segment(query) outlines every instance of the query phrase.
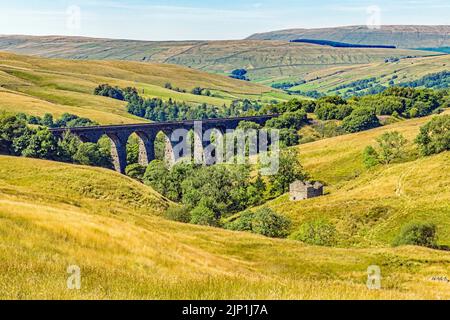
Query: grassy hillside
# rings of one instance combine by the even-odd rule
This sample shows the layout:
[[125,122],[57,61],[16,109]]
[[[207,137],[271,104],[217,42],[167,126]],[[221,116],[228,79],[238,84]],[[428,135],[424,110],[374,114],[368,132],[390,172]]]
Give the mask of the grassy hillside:
[[312,39],[327,40],[357,44],[380,45],[393,45],[399,48],[416,48],[439,47],[445,47],[450,45],[450,26],[446,25],[438,26],[427,26],[413,25],[409,26],[405,25],[391,26],[386,25],[378,29],[370,29],[366,26],[353,26],[315,29],[294,29],[282,30],[252,35],[247,39],[258,40],[281,40]]
[[323,197],[297,202],[290,202],[287,195],[275,200],[268,205],[275,210],[292,218],[296,227],[304,222],[319,219],[325,219],[336,225],[339,233],[339,242],[341,246],[388,246],[399,232],[402,226],[410,221],[433,222],[438,226],[439,240],[442,245],[450,245],[450,156],[449,152],[404,163],[376,167],[369,170],[364,167],[362,159],[362,151],[367,146],[376,144],[375,139],[385,132],[395,130],[400,132],[412,143],[422,125],[428,121],[430,117],[421,119],[409,120],[373,130],[319,141],[300,146],[301,159],[307,171],[311,173],[313,178],[325,182],[327,195]]
[[[420,298],[449,299],[448,283],[432,281],[432,276],[447,275],[450,271],[450,253],[412,247],[365,249],[340,249],[309,247],[297,242],[285,240],[274,240],[245,233],[235,233],[218,229],[173,223],[158,217],[169,203],[149,189],[111,171],[28,159],[0,156],[0,298],[83,299],[245,299],[405,299]],[[383,289],[379,291],[368,290],[365,285],[367,279],[366,268],[374,263],[382,267]],[[67,266],[75,264],[81,267],[81,291],[66,290]]]
[[[126,112],[126,103],[93,95],[94,88],[100,84],[105,83],[122,87],[131,86],[138,88],[141,95],[148,98],[157,97],[167,100],[171,98],[178,101],[184,101],[190,104],[198,104],[205,103],[218,106],[229,105],[232,100],[246,98],[257,100],[272,99],[275,95],[280,99],[288,96],[282,93],[263,86],[173,65],[116,61],[82,61],[49,59],[17,55],[9,53],[0,53],[0,110],[25,113],[42,116],[46,111],[58,116],[66,112],[89,118],[103,124],[117,124],[143,121]],[[189,92],[196,86],[210,89],[214,96],[210,97],[193,95]],[[175,87],[185,89],[189,93],[180,93],[163,88],[168,81]]]
[[338,67],[331,68],[309,73],[304,79],[308,82],[290,89],[294,91],[296,90],[307,91],[316,90],[322,93],[329,94],[344,93],[349,88],[339,89],[339,86],[352,84],[352,82],[373,78],[377,78],[371,83],[374,85],[378,84],[388,87],[391,80],[396,84],[417,80],[427,75],[447,70],[449,70],[450,62],[450,55],[444,55],[444,56],[407,59],[401,59],[400,61],[392,63],[379,62],[370,64]]
[[268,83],[276,81],[294,78],[298,80],[310,72],[335,66],[344,66],[384,61],[387,57],[424,56],[437,54],[432,52],[411,50],[377,49],[359,49],[337,48],[280,41],[243,40],[239,41],[203,41],[159,42],[63,37],[0,36],[0,50],[46,57],[59,58],[108,60],[112,59],[176,64],[191,67],[199,70],[228,75],[234,69],[243,68],[249,70],[249,77],[252,81]]

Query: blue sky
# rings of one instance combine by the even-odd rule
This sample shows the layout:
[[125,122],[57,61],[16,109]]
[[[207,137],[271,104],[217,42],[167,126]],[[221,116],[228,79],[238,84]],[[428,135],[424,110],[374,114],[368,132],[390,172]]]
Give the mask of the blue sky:
[[368,18],[367,7],[376,6],[380,9],[381,24],[449,24],[450,16],[450,0],[375,0],[371,1],[361,0],[355,1],[343,0],[339,1],[329,0],[221,0],[170,0],[166,1],[150,0],[146,1],[142,0],[121,1],[115,0],[43,0],[39,1],[27,0],[0,0],[0,34],[59,35],[72,35],[149,40],[174,40],[241,39],[253,33],[289,28],[308,28],[366,24]]

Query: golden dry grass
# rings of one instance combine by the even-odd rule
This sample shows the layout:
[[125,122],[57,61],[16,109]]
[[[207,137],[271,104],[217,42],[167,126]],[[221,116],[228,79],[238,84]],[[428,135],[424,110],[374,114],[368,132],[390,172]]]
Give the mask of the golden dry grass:
[[[448,283],[433,281],[432,276],[447,275],[450,270],[450,254],[421,248],[409,247],[393,249],[338,249],[305,246],[295,241],[270,239],[245,233],[236,233],[218,229],[179,224],[158,217],[170,203],[146,187],[108,170],[69,165],[45,161],[0,156],[0,297],[4,299],[417,299],[450,299]],[[382,266],[383,290],[375,291],[366,289],[367,267],[374,264]],[[66,286],[67,274],[66,270],[69,265],[80,265],[82,289],[78,291],[68,290]]]
[[[400,231],[401,227],[409,222],[432,222],[438,226],[439,241],[441,245],[450,245],[450,152],[445,152],[436,156],[421,158],[416,160],[368,169],[364,167],[362,156],[363,149],[369,145],[376,145],[376,138],[385,132],[394,130],[403,134],[409,141],[409,150],[414,149],[413,140],[417,135],[421,126],[432,118],[428,117],[401,122],[369,131],[327,139],[299,146],[301,161],[314,180],[325,181],[327,194],[323,197],[297,202],[290,202],[287,195],[270,202],[269,206],[277,211],[290,217],[294,223],[294,230],[304,222],[323,219],[335,224],[338,230],[340,246],[389,246]],[[446,114],[450,113],[447,109]]]
[[[0,110],[25,113],[40,116],[46,113],[51,113],[57,117],[66,112],[89,118],[102,124],[115,124],[141,122],[144,121],[127,113],[125,102],[93,95],[94,88],[103,83],[125,87],[130,86],[138,88],[141,95],[147,98],[157,97],[166,101],[170,98],[174,100],[194,105],[205,103],[218,106],[228,105],[235,99],[248,98],[258,100],[272,99],[272,94],[278,94],[277,99],[284,99],[283,94],[263,86],[233,79],[224,76],[214,75],[188,68],[172,65],[116,61],[89,61],[48,59],[17,55],[0,52]],[[196,86],[210,89],[214,95],[210,97],[190,94],[190,90]],[[169,90],[164,87],[169,82],[175,87],[185,89],[188,93],[181,93]]]

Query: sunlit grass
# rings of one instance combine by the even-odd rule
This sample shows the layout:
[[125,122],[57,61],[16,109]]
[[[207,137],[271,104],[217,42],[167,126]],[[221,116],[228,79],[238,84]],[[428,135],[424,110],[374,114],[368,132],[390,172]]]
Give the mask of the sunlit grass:
[[[164,220],[159,216],[170,203],[150,189],[127,178],[108,170],[61,164],[52,162],[1,156],[0,162],[0,297],[10,299],[373,299],[450,298],[447,284],[430,280],[435,275],[447,275],[450,270],[450,253],[411,247],[400,248],[356,249],[309,247],[295,241],[275,240],[245,233],[235,233],[219,229],[180,224]],[[367,290],[367,267],[373,263],[382,267],[383,289],[379,291]],[[66,286],[67,275],[66,270],[69,265],[78,265],[81,269],[82,287],[80,291],[69,291]]]

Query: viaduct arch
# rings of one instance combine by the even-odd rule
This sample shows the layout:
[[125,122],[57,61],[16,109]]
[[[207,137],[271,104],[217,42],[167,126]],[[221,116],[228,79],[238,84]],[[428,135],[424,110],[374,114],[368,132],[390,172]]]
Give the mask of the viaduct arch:
[[[135,133],[139,139],[139,163],[145,166],[155,159],[155,155],[154,146],[156,137],[159,132],[163,132],[166,137],[165,159],[170,163],[174,163],[179,157],[174,152],[174,146],[181,141],[171,141],[172,134],[175,130],[180,129],[192,130],[194,133],[194,148],[193,152],[196,162],[201,161],[205,161],[204,156],[204,149],[212,142],[207,142],[203,141],[203,135],[207,130],[215,129],[219,132],[223,133],[227,130],[232,130],[236,129],[241,121],[250,121],[262,125],[278,115],[265,115],[263,116],[257,116],[199,120],[194,120],[171,122],[150,123],[121,125],[100,126],[69,128],[57,128],[49,130],[57,137],[62,138],[65,132],[70,132],[79,137],[81,141],[96,143],[104,135],[108,136],[111,141],[111,154],[115,170],[123,174],[127,165],[127,153],[126,148],[129,137]],[[198,124],[202,124],[199,132],[198,128]]]

